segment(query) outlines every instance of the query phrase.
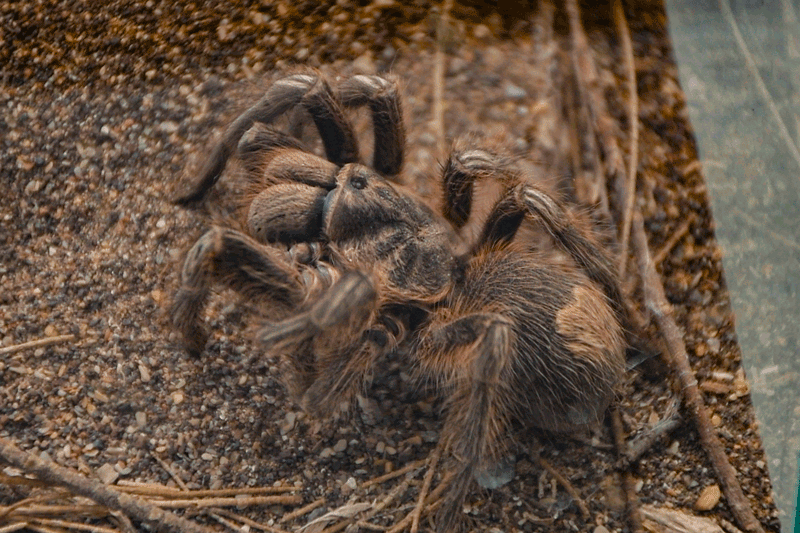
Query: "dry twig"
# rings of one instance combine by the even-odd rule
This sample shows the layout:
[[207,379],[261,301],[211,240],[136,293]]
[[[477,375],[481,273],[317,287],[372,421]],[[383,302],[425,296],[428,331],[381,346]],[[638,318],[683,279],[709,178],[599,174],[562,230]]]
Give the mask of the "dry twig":
[[[627,471],[621,471],[623,493],[625,497],[625,507],[631,531],[635,533],[639,533],[643,531],[642,521],[639,509],[639,503],[631,473]],[[617,452],[618,457],[621,458],[625,456],[626,444],[626,439],[621,416],[619,410],[614,406],[611,410],[610,416],[611,420],[612,432]]]
[[695,423],[703,446],[711,461],[731,510],[738,523],[745,531],[763,533],[763,528],[754,515],[749,502],[745,496],[737,479],[736,472],[730,463],[712,425],[689,361],[682,335],[673,317],[671,308],[666,298],[663,286],[650,255],[642,215],[638,211],[634,213],[633,226],[633,245],[641,274],[644,292],[645,305],[655,319],[661,334],[667,346],[668,362],[676,373],[680,383],[686,407]]
[[412,518],[411,533],[417,533],[419,526],[419,521],[432,480],[441,455],[441,447],[437,445],[437,448],[432,452],[429,460],[428,469],[425,476],[422,487],[420,491],[417,504],[412,514]]
[[630,32],[621,0],[613,0],[612,5],[613,15],[622,46],[623,55],[627,77],[629,105],[628,113],[629,129],[629,156],[627,180],[625,184],[620,237],[619,277],[624,280],[628,259],[628,249],[631,223],[634,206],[638,160],[638,111],[639,107],[636,76],[633,49]]
[[445,34],[449,31],[448,29],[450,13],[453,4],[453,0],[444,0],[442,4],[440,15],[436,30],[436,39],[437,47],[435,56],[433,96],[433,120],[437,142],[437,156],[441,159],[445,158],[446,148],[446,139],[444,119],[444,84],[446,57],[444,47]]
[[667,412],[667,416],[640,435],[628,442],[626,448],[620,458],[620,463],[619,468],[625,468],[634,463],[656,443],[660,441],[663,437],[681,426],[684,422],[678,411],[678,405],[670,407]]
[[591,514],[587,505],[580,494],[564,476],[553,467],[550,463],[536,453],[535,456],[540,465],[563,487],[576,503],[584,519],[588,520],[591,518]]
[[18,352],[26,349],[30,349],[65,342],[69,342],[75,340],[75,336],[71,334],[66,335],[62,335],[45,338],[27,342],[21,344],[0,348],[0,355],[4,355]]
[[[287,533],[286,531],[278,528],[260,523],[226,509],[214,509],[213,514],[228,518],[228,519],[235,520],[250,528],[255,529],[269,533]],[[241,528],[239,528],[240,532]]]
[[573,49],[573,59],[577,84],[581,98],[586,103],[590,113],[592,124],[603,153],[608,182],[616,186],[624,182],[624,165],[621,153],[614,132],[614,123],[607,110],[607,106],[596,66],[582,24],[577,0],[566,0],[566,9],[568,16]]
[[692,225],[696,221],[697,217],[693,212],[684,220],[657,252],[653,255],[652,260],[655,265],[659,265],[667,258],[671,251],[688,233]]
[[380,484],[422,467],[427,462],[427,458],[426,458],[408,464],[402,468],[381,476],[365,481],[361,486],[363,489],[376,484]]
[[326,502],[326,498],[322,497],[314,501],[283,516],[279,521],[281,523],[285,523],[290,521],[296,518],[304,515],[319,507],[323,506]]
[[163,510],[153,504],[115,490],[99,482],[82,476],[66,468],[23,451],[6,439],[0,438],[0,459],[9,464],[54,485],[65,487],[77,494],[91,499],[109,508],[122,511],[158,531],[171,531],[185,533],[211,533],[208,528]]

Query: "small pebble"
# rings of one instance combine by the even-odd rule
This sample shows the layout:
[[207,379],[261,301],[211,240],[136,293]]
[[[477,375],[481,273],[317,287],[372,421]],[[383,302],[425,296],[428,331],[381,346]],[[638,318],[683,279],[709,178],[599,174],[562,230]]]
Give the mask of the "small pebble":
[[518,86],[511,83],[507,83],[504,88],[505,96],[510,99],[517,100],[527,97],[527,92],[522,88]]
[[708,511],[714,508],[719,503],[721,496],[721,491],[718,485],[714,484],[706,487],[702,490],[694,505],[694,509],[698,511]]
[[119,478],[119,474],[113,465],[106,463],[97,469],[96,473],[101,482],[107,485],[112,484]]
[[345,439],[341,439],[334,445],[333,450],[334,452],[339,453],[343,452],[347,447],[347,442]]
[[139,363],[138,367],[140,374],[141,380],[146,383],[150,381],[151,377],[150,371],[149,370],[146,365],[142,364],[144,363]]

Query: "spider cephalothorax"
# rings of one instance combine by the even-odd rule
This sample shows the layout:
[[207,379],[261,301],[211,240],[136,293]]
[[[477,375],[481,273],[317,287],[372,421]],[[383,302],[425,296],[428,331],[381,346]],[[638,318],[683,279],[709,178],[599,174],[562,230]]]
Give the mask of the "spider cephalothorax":
[[[572,211],[531,180],[522,176],[507,159],[483,148],[463,147],[453,151],[443,169],[441,207],[437,210],[396,183],[403,159],[405,135],[395,81],[375,76],[356,76],[331,84],[316,74],[299,74],[277,80],[261,100],[234,121],[212,153],[200,178],[178,202],[188,206],[201,204],[233,155],[242,160],[251,193],[244,196],[245,231],[216,226],[201,237],[187,255],[172,317],[191,352],[201,353],[207,339],[201,323],[206,299],[215,284],[231,287],[268,308],[278,319],[260,329],[259,340],[266,350],[284,358],[289,391],[312,415],[322,417],[356,394],[378,358],[402,344],[420,375],[441,387],[448,410],[443,435],[456,465],[453,487],[439,515],[438,530],[448,531],[456,521],[472,478],[489,487],[503,482],[497,466],[506,458],[513,423],[558,432],[590,427],[601,420],[624,369],[624,308],[610,259],[591,231],[578,224]],[[326,159],[309,152],[294,136],[273,129],[253,128],[256,122],[270,125],[283,113],[307,110],[323,141]],[[462,229],[471,217],[474,185],[488,179],[501,185],[502,191],[475,238],[465,243]],[[371,166],[361,163],[355,135],[344,109],[365,106],[371,110],[375,141]],[[523,226],[543,229],[570,260],[555,260],[540,250],[538,244],[518,231]]]

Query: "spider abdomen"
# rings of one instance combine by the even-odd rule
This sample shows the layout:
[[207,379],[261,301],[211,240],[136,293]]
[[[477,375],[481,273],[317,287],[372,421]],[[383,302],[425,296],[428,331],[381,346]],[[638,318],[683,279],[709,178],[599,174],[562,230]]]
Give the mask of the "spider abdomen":
[[622,327],[603,292],[578,269],[568,264],[555,265],[539,254],[508,249],[489,252],[474,258],[468,266],[464,285],[454,296],[452,307],[445,313],[459,315],[489,311],[503,317],[511,323],[514,335],[508,384],[504,388],[515,393],[505,401],[516,418],[527,425],[553,431],[571,431],[599,423],[613,395],[614,389],[624,370],[625,340]]

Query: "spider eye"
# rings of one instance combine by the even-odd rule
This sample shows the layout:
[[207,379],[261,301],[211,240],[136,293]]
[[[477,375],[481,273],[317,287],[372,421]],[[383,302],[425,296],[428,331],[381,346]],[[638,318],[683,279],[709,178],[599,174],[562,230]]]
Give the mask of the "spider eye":
[[365,177],[361,176],[353,176],[350,180],[350,185],[354,188],[360,190],[364,189],[367,185],[367,181]]

